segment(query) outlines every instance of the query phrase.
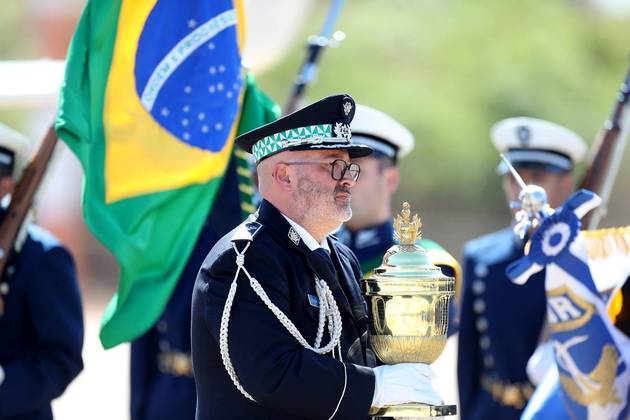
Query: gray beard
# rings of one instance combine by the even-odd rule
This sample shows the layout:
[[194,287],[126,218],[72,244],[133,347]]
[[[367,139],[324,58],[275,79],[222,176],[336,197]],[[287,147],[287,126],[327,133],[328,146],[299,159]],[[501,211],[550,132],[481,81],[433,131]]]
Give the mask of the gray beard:
[[340,187],[336,187],[333,191],[322,189],[309,179],[304,177],[298,180],[297,189],[293,194],[293,200],[295,204],[296,213],[301,215],[302,220],[307,217],[310,219],[321,220],[338,220],[340,225],[351,218],[352,214],[351,202],[339,203],[334,198],[337,193],[342,191],[347,192],[349,191]]

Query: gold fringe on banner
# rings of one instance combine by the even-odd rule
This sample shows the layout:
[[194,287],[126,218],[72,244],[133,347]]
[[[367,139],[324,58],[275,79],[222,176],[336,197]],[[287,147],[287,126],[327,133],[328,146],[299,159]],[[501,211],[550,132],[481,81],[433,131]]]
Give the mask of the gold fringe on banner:
[[604,259],[614,255],[630,255],[630,226],[621,227],[601,229],[581,232],[585,239],[588,255],[590,259]]
[[[585,239],[589,258],[594,260],[601,259],[605,259],[617,255],[626,255],[630,256],[630,226],[621,227],[601,229],[581,232]],[[624,305],[623,295],[620,289],[611,298],[608,305],[608,314],[613,323],[614,323],[621,312]]]

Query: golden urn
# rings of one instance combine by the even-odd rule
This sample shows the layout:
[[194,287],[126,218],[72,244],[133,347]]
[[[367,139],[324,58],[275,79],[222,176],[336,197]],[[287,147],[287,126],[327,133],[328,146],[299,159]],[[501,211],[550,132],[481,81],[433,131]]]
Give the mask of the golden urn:
[[[370,277],[365,278],[362,284],[362,290],[368,305],[370,320],[370,338],[372,347],[379,360],[387,365],[406,362],[416,362],[429,364],[435,361],[444,349],[447,337],[449,303],[454,294],[455,279],[444,275],[439,267],[432,264],[426,250],[416,244],[417,240],[421,238],[421,221],[417,214],[411,217],[410,205],[405,201],[401,213],[394,219],[394,227],[399,244],[391,247],[384,256],[381,266],[375,269]],[[373,416],[404,417],[438,417],[456,414],[456,405],[435,406],[415,403],[391,406],[375,409],[369,414]]]

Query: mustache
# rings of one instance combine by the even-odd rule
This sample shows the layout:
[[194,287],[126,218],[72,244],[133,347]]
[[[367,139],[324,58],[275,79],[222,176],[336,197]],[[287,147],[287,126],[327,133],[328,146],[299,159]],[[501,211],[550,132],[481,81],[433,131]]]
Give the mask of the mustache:
[[345,187],[340,186],[336,186],[334,190],[334,194],[340,193],[346,193],[350,195],[351,195],[351,193],[350,189]]

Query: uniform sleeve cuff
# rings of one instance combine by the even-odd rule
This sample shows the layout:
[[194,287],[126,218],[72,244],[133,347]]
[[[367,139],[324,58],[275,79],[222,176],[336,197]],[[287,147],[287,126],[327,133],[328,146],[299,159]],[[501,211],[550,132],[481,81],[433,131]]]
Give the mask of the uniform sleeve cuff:
[[337,411],[333,419],[350,418],[367,418],[370,409],[374,394],[375,386],[375,379],[373,370],[370,368],[349,363],[345,363],[347,378],[347,385]]

